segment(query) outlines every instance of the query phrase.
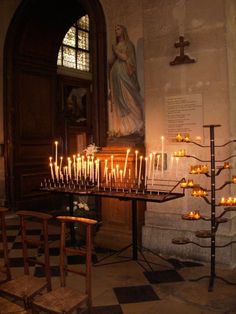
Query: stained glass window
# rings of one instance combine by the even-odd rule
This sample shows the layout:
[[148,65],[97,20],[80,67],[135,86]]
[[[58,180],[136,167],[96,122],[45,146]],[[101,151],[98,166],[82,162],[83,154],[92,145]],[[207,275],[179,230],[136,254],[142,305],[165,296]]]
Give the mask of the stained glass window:
[[57,64],[61,66],[76,69],[87,72],[90,72],[90,55],[89,34],[90,36],[89,29],[89,18],[87,14],[78,20],[74,25],[70,27],[64,38],[61,46],[59,50]]

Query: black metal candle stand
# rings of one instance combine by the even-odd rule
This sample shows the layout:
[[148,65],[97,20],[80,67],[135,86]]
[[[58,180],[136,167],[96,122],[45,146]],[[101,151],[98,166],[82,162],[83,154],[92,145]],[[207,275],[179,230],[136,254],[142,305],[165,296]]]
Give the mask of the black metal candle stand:
[[211,179],[211,188],[205,191],[211,192],[211,197],[210,201],[206,196],[201,197],[211,206],[211,213],[210,217],[197,216],[197,218],[194,217],[194,214],[188,215],[190,214],[182,215],[182,219],[191,220],[191,221],[200,219],[211,222],[211,230],[200,230],[195,233],[196,238],[207,238],[211,239],[210,245],[202,245],[185,237],[181,238],[176,238],[172,240],[172,243],[178,245],[194,244],[202,248],[209,248],[211,253],[210,260],[211,267],[209,275],[190,280],[192,281],[197,281],[205,278],[209,279],[208,291],[213,291],[214,283],[215,279],[219,279],[229,284],[236,285],[236,283],[227,280],[223,278],[216,275],[215,262],[216,248],[221,248],[226,247],[236,242],[236,241],[231,241],[223,245],[216,245],[216,233],[220,224],[227,222],[228,220],[227,218],[223,217],[227,212],[232,211],[236,211],[236,207],[230,206],[226,207],[220,215],[216,218],[216,207],[224,205],[225,204],[216,204],[215,200],[216,196],[216,191],[223,189],[227,184],[236,183],[236,182],[230,181],[225,182],[220,188],[216,188],[216,177],[225,169],[229,169],[228,165],[220,166],[216,172],[216,162],[225,162],[230,159],[236,156],[236,155],[232,155],[227,158],[223,160],[215,160],[215,148],[223,147],[231,143],[236,141],[236,140],[232,140],[222,145],[215,145],[215,137],[214,132],[216,127],[220,127],[220,125],[204,125],[203,128],[209,128],[210,132],[210,145],[206,146],[192,141],[186,141],[186,143],[191,143],[196,145],[200,147],[209,147],[211,159],[209,160],[202,160],[194,156],[189,155],[185,155],[181,157],[190,157],[202,162],[209,162],[211,167],[210,172],[202,173]]
[[[157,182],[153,183],[150,190],[143,186],[139,187],[123,186],[110,185],[104,184],[98,185],[84,179],[83,184],[74,180],[64,182],[60,181],[58,182],[51,179],[45,179],[41,184],[40,191],[67,195],[69,198],[69,211],[70,215],[74,215],[73,204],[73,199],[74,195],[82,195],[95,196],[101,198],[105,197],[114,198],[122,200],[131,201],[132,206],[132,243],[114,254],[118,255],[129,247],[132,247],[132,257],[131,259],[136,261],[147,271],[149,270],[139,261],[145,262],[149,267],[149,269],[153,270],[151,264],[154,264],[146,259],[144,255],[144,250],[158,256],[163,259],[165,259],[157,253],[155,253],[148,249],[140,247],[138,244],[138,234],[137,211],[137,202],[140,201],[161,203],[184,197],[184,189],[180,188],[181,192],[177,191],[177,189],[180,185],[183,179],[178,181],[174,180],[170,180],[170,184],[167,184],[167,180],[158,181],[158,186],[161,189],[154,189],[157,187]],[[75,243],[75,234],[73,224],[72,224],[70,229],[72,246]],[[138,260],[138,253],[141,255],[142,259]],[[100,264],[103,259],[99,261],[99,265],[105,265],[104,263]],[[104,259],[114,255],[110,254]]]
[[[157,186],[157,179],[154,185],[150,185],[150,188],[145,187],[143,184],[137,185],[134,180],[128,180],[122,184],[115,184],[113,183],[107,184],[103,182],[98,186],[97,182],[92,182],[88,180],[82,180],[78,181],[74,180],[63,181],[61,180],[57,181],[50,178],[45,178],[40,185],[40,190],[43,191],[78,194],[85,194],[97,196],[106,196],[123,199],[134,199],[147,201],[154,202],[162,202],[185,196],[184,195],[184,189],[180,187],[181,191],[177,190],[184,178],[178,181],[176,180],[158,180],[158,189]],[[171,183],[167,185],[167,181]]]

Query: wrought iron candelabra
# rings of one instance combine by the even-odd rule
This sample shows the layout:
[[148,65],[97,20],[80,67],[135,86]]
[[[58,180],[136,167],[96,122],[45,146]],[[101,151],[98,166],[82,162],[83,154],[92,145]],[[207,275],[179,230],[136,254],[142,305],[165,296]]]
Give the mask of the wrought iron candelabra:
[[[187,155],[185,150],[181,150],[178,157],[190,157],[202,162],[210,163],[210,170],[207,165],[202,165],[191,167],[190,174],[203,174],[210,178],[211,189],[209,190],[203,188],[198,185],[193,184],[192,180],[182,183],[182,187],[192,189],[192,196],[202,197],[211,208],[211,213],[210,217],[203,217],[199,211],[190,212],[186,214],[182,215],[182,219],[191,220],[196,220],[200,219],[211,222],[211,229],[198,231],[196,233],[196,237],[201,238],[210,238],[211,242],[210,245],[202,245],[185,237],[183,238],[176,238],[171,241],[175,244],[182,245],[191,243],[200,247],[210,249],[210,274],[196,279],[192,279],[192,281],[197,281],[204,278],[209,278],[209,282],[208,291],[213,291],[214,283],[215,279],[219,279],[229,284],[236,285],[236,283],[227,280],[216,275],[215,259],[216,255],[216,248],[223,248],[236,243],[236,241],[231,241],[223,245],[216,245],[216,233],[220,224],[228,221],[228,219],[223,216],[230,211],[236,211],[236,198],[229,197],[228,199],[222,198],[218,204],[216,204],[216,191],[221,190],[228,184],[236,183],[236,177],[233,177],[231,181],[227,181],[220,187],[216,189],[216,177],[220,174],[222,170],[231,168],[228,162],[228,160],[236,156],[236,155],[230,156],[224,160],[216,160],[215,155],[215,147],[223,147],[233,142],[236,142],[236,140],[232,140],[222,145],[215,145],[215,136],[214,132],[216,127],[220,127],[220,125],[204,125],[203,128],[209,128],[210,134],[210,146],[205,146],[192,141],[188,138],[186,139],[179,134],[175,139],[180,142],[192,143],[201,147],[210,147],[210,160],[202,160],[194,156]],[[216,206],[226,206],[220,215],[216,216]],[[224,165],[222,166],[216,171],[216,162],[224,162]],[[210,194],[210,201],[208,198],[208,191]]]

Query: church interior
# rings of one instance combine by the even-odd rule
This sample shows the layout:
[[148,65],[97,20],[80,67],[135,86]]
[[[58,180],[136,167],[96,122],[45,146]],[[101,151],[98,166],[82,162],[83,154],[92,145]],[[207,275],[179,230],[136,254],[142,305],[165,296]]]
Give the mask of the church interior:
[[161,313],[236,313],[236,51],[236,0],[50,0],[0,0],[0,211],[0,314],[53,313],[132,314]]

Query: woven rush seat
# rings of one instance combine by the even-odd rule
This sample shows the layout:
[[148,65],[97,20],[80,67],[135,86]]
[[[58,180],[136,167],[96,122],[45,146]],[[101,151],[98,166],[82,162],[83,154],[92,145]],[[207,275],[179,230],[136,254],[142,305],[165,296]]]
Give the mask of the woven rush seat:
[[72,311],[72,310],[77,308],[79,302],[79,304],[83,304],[87,302],[88,300],[88,295],[75,290],[68,287],[60,287],[57,289],[53,290],[49,293],[45,294],[41,297],[36,297],[34,301],[34,304],[39,306],[44,309],[46,308],[48,312],[52,311],[54,313],[67,313],[68,310]]
[[[60,245],[60,279],[61,287],[56,288],[53,290],[40,296],[37,296],[32,303],[32,309],[33,313],[39,313],[41,312],[63,314],[71,313],[75,310],[80,311],[86,308],[87,312],[85,313],[91,313],[92,304],[91,287],[91,266],[92,242],[91,227],[97,223],[97,221],[92,219],[69,216],[58,216],[57,219],[61,222],[60,232],[61,236]],[[79,227],[84,225],[86,228],[86,241],[84,248],[74,246],[76,245],[71,246],[66,240],[66,224],[70,225],[72,222],[76,222]],[[85,257],[85,265],[69,265],[65,262],[68,255],[77,255]],[[69,287],[68,280],[66,277],[69,273],[73,274],[73,279],[74,283],[73,288]],[[82,282],[74,276],[76,274],[85,278]],[[75,285],[79,287],[74,288]]]
[[[5,297],[13,298],[15,300],[22,301],[24,305],[25,309],[30,308],[30,304],[35,296],[40,293],[47,288],[47,291],[51,290],[51,279],[49,259],[48,227],[48,220],[52,218],[52,216],[44,213],[31,211],[18,211],[17,214],[20,218],[21,237],[23,248],[24,270],[24,275],[9,280],[1,284],[0,285],[0,294]],[[34,238],[27,233],[29,224],[32,219],[38,223],[42,226],[42,232],[43,240]],[[39,265],[43,267],[45,272],[46,278],[42,278],[34,276],[30,273],[30,265]],[[29,256],[29,249],[32,249],[32,247],[37,248],[43,248],[44,252],[44,260],[39,259],[38,256],[33,257]]]
[[7,239],[6,226],[5,216],[8,211],[8,209],[4,207],[0,207],[0,227],[2,243],[3,257],[3,263],[4,264],[0,265],[0,283],[2,283],[11,279],[11,275],[9,263],[9,258],[8,253],[9,251]]
[[0,314],[27,314],[27,312],[24,308],[19,305],[8,300],[2,297],[0,297]]

